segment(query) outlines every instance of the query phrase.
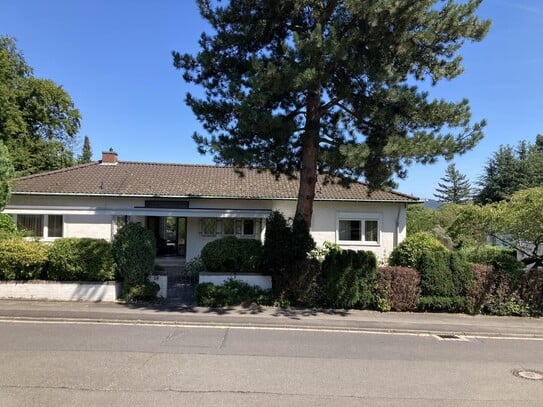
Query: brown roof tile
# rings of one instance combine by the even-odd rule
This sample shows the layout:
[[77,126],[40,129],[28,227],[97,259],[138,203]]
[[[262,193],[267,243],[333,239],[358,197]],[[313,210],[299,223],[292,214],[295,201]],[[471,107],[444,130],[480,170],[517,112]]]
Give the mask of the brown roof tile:
[[[263,199],[296,199],[298,190],[298,181],[281,176],[278,181],[270,172],[259,172],[255,170],[244,169],[242,178],[233,167],[218,166],[128,162],[121,161],[115,164],[90,163],[60,170],[27,176],[16,180],[13,187],[13,194],[94,195],[145,196],[168,197],[192,197]],[[346,188],[338,184],[323,184],[324,177],[319,177],[316,190],[316,200],[388,201],[415,202],[417,198],[396,192],[376,191],[369,195],[367,186],[361,183],[355,183]]]

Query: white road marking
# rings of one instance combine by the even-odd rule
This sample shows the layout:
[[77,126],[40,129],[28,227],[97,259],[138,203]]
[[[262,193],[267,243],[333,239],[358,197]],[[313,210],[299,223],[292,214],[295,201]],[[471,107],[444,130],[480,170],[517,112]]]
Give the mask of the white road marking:
[[353,329],[337,327],[325,327],[319,328],[307,326],[267,326],[232,324],[194,323],[184,323],[135,320],[91,320],[62,318],[60,319],[46,318],[48,319],[34,318],[15,317],[11,318],[0,318],[0,323],[41,324],[54,324],[101,325],[126,326],[162,327],[173,328],[214,329],[223,329],[273,331],[278,331],[338,333],[380,335],[427,337],[437,338],[437,335],[442,334],[455,335],[463,339],[449,342],[469,342],[469,339],[505,340],[522,341],[530,341],[543,342],[543,337],[517,335],[513,336],[494,334],[473,334],[467,333],[457,334],[444,331],[436,332],[411,330],[407,332],[399,330],[390,329],[378,330]]

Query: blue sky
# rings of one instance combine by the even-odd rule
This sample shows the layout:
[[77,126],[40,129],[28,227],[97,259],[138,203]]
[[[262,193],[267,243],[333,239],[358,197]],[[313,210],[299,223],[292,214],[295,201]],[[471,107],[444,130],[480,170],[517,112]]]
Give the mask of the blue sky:
[[[199,34],[207,28],[192,0],[129,1],[125,0],[1,0],[0,5],[0,34],[14,36],[36,76],[50,79],[63,86],[71,96],[83,117],[80,136],[90,136],[94,159],[99,159],[101,151],[112,148],[118,152],[120,160],[195,163],[212,163],[212,157],[199,155],[191,138],[193,131],[200,131],[201,127],[183,101],[185,93],[191,90],[172,65],[171,51],[197,53]],[[434,96],[451,100],[470,99],[474,120],[487,119],[484,138],[475,149],[454,160],[458,169],[474,183],[481,174],[486,161],[501,144],[515,144],[521,139],[533,141],[537,133],[543,133],[543,68],[543,0],[485,0],[478,13],[481,17],[491,19],[493,24],[489,34],[481,43],[467,44],[462,50],[465,72],[453,81],[441,84],[431,91]],[[437,164],[428,166],[412,165],[407,180],[400,181],[399,191],[430,199],[448,164],[441,159]]]

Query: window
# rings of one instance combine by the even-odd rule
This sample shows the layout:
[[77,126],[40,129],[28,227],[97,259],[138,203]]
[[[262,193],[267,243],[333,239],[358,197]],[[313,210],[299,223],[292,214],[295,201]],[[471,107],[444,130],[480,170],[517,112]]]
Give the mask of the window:
[[63,219],[61,215],[48,215],[48,237],[62,237],[63,233]]
[[19,214],[16,221],[17,229],[27,231],[30,237],[54,238],[63,236],[63,215],[33,215]]
[[216,219],[212,218],[203,218],[201,221],[201,234],[204,236],[215,236],[216,234]]
[[233,219],[223,219],[222,222],[223,230],[223,234],[226,235],[234,235],[235,233],[235,220]]
[[43,221],[44,215],[17,215],[17,229],[26,231],[33,237],[43,237]]
[[380,231],[379,228],[379,220],[375,219],[355,219],[363,214],[353,214],[354,219],[338,219],[338,240],[345,242],[357,242],[378,243]]
[[244,220],[243,221],[243,235],[254,235],[254,231],[255,229],[254,224],[254,220],[250,219],[246,219]]

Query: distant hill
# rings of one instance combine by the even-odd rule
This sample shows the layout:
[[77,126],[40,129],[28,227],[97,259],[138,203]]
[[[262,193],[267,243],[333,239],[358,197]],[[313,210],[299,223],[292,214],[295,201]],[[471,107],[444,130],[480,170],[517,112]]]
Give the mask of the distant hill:
[[424,207],[436,210],[439,210],[443,204],[443,202],[431,199],[425,199],[423,204],[424,206]]

